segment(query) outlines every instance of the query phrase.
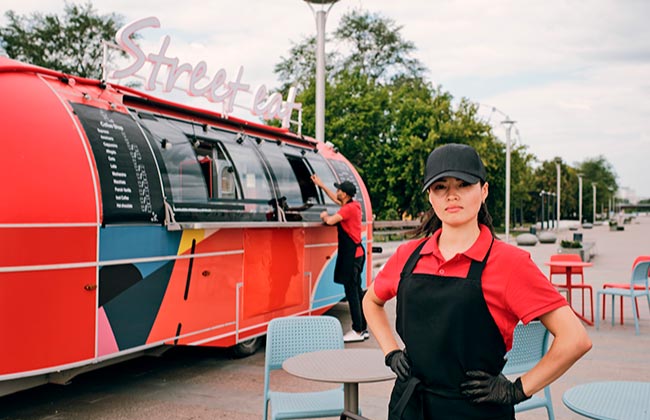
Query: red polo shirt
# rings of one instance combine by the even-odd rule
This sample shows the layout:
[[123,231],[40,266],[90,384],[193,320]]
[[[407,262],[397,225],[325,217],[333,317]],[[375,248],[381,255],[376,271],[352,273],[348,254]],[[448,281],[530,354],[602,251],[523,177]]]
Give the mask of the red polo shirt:
[[[340,223],[342,228],[355,243],[359,244],[361,243],[362,213],[360,203],[355,200],[351,200],[342,206],[337,213],[343,218]],[[358,245],[355,255],[356,258],[363,256],[363,248]]]
[[[544,314],[568,304],[565,298],[557,292],[548,279],[539,269],[531,259],[529,253],[516,247],[495,239],[482,276],[482,284],[483,294],[490,312],[503,337],[508,351],[512,346],[512,336],[514,328],[519,320],[527,323]],[[482,261],[488,251],[492,237],[489,228],[480,224],[481,231],[478,239],[467,251],[452,257],[449,261],[445,261],[438,247],[438,240],[441,230],[435,232],[421,250],[421,257],[414,269],[413,273],[430,274],[453,277],[466,277],[472,260]],[[374,291],[379,298],[385,301],[396,296],[401,271],[412,252],[424,239],[416,239],[400,246],[377,275],[374,284]]]

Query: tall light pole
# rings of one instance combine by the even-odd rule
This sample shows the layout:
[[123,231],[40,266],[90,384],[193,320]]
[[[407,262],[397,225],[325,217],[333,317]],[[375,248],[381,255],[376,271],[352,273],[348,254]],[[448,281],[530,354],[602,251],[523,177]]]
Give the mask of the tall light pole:
[[594,182],[592,182],[593,202],[593,219],[592,224],[596,225],[595,224],[596,220],[596,194],[597,190],[596,188],[597,184]]
[[556,185],[557,193],[557,211],[556,209],[557,215],[557,223],[556,230],[559,231],[560,225],[560,212],[561,184],[560,180],[561,170],[561,162],[562,162],[561,158],[557,157],[555,158],[557,177],[557,187]]
[[579,198],[578,202],[579,206],[578,212],[579,226],[582,226],[582,177],[582,173],[577,174],[578,178],[579,194]]
[[[489,117],[487,118],[487,122],[490,123],[493,114],[497,113],[505,119],[500,123],[505,127],[506,135],[506,161],[505,204],[505,241],[509,242],[510,218],[510,195],[511,151],[512,142],[511,135],[511,130],[515,122],[509,118],[509,116],[494,106],[482,103],[476,103],[480,107],[485,107],[489,108],[491,112]],[[515,126],[515,134],[519,139],[519,132]]]
[[512,125],[516,122],[511,120],[507,115],[505,120],[500,123],[505,126],[506,134],[506,172],[505,195],[505,242],[508,243],[509,241],[510,217],[510,189],[511,167],[511,139],[510,137]]
[[[304,0],[313,12],[316,21],[317,33],[316,66],[316,105],[315,109],[316,125],[315,129],[316,133],[316,140],[320,142],[324,142],[325,124],[325,29],[327,16],[332,7],[338,0]],[[315,9],[312,5],[320,6]]]
[[[551,227],[556,228],[557,217],[553,214],[554,219],[551,219],[551,216],[552,212],[555,212],[556,201],[557,195],[555,192],[550,192],[548,193],[549,199],[548,198],[549,205],[549,209],[548,213],[549,221],[549,229],[551,229]],[[553,201],[551,203],[551,198],[549,197],[553,197]]]
[[543,231],[544,229],[545,214],[544,211],[545,202],[544,197],[546,193],[544,190],[541,190],[541,191],[539,194],[541,198],[541,220],[540,231]]

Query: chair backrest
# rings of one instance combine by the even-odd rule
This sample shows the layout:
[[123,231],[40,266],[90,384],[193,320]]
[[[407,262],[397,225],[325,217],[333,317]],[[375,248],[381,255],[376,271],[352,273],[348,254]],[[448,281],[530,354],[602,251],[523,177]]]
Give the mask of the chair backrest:
[[[582,258],[577,254],[554,254],[550,256],[550,261],[578,261],[582,262]],[[565,274],[566,272],[565,267],[556,267],[550,266],[550,275],[557,274]],[[583,274],[583,267],[577,267],[572,269],[572,274]]]
[[[634,266],[641,262],[646,261],[650,261],[650,255],[639,255],[639,256],[635,258],[633,263],[632,264],[632,270],[634,270]],[[648,271],[648,277],[650,277],[650,271]]]
[[331,316],[300,316],[273,319],[269,324],[267,334],[265,364],[267,371],[281,368],[283,360],[299,354],[313,351],[344,348],[342,327],[338,319]]
[[526,372],[534,367],[544,355],[547,350],[548,338],[549,332],[540,321],[533,321],[526,325],[519,323],[515,328],[514,332],[512,349],[506,355],[507,361],[503,369],[503,374],[508,375]]
[[644,255],[636,257],[633,263],[632,268],[634,268],[639,262],[650,261],[650,255]]
[[270,372],[277,369],[281,369],[283,361],[288,358],[299,354],[321,350],[340,349],[344,348],[342,327],[338,319],[331,316],[298,316],[272,319],[269,324],[267,332],[265,358],[264,391],[264,420],[268,419],[268,408],[270,380]]
[[648,289],[648,280],[650,273],[650,260],[644,260],[636,263],[633,268],[631,280],[631,285],[641,285]]

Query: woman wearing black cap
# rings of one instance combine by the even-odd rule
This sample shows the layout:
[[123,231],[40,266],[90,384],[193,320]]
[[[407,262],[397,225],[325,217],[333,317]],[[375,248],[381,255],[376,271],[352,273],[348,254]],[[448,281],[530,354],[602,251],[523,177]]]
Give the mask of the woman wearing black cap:
[[[424,187],[432,207],[416,232],[425,237],[403,244],[388,261],[368,290],[363,303],[367,322],[386,356],[386,363],[398,376],[391,397],[388,419],[514,419],[514,405],[527,399],[563,374],[569,367],[591,348],[591,342],[584,328],[567,303],[533,262],[527,252],[495,239],[490,216],[485,205],[488,189],[484,165],[476,151],[467,145],[447,144],[434,150],[427,159]],[[514,328],[520,320],[526,324],[537,317],[554,336],[552,346],[542,360],[531,370],[512,382],[500,373],[505,363],[504,356],[511,347]],[[406,348],[401,350],[392,333],[384,307],[385,301],[397,297],[396,329]]]

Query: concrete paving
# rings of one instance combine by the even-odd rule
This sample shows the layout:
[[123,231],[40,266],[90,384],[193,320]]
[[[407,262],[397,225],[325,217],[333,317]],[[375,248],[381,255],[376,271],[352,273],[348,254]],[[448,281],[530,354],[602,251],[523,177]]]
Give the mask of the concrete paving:
[[[66,387],[50,385],[0,398],[0,419],[23,420],[42,419],[97,420],[206,419],[261,420],[264,358],[263,350],[246,359],[232,359],[224,350],[200,348],[176,348],[159,358],[142,358],[79,376]],[[618,324],[618,306],[616,324],[612,327],[609,312],[599,331],[592,327],[586,327],[595,345],[590,352],[551,386],[556,419],[580,419],[562,404],[562,393],[571,387],[582,383],[603,380],[650,380],[650,309],[645,301],[639,301],[641,335],[635,336],[629,300],[625,306],[625,325]],[[598,291],[605,282],[624,282],[629,280],[633,259],[639,255],[650,255],[650,217],[642,216],[637,218],[622,231],[611,232],[606,225],[580,230],[584,241],[596,242],[596,254],[592,260],[593,266],[585,270],[585,281]],[[388,382],[360,385],[360,405],[364,415],[375,420],[385,419],[392,384]],[[543,264],[555,253],[560,239],[571,239],[574,232],[567,229],[557,232],[558,243],[524,247],[543,272],[548,273],[548,267]],[[325,389],[332,385],[301,380],[278,370],[272,378],[274,386],[289,391]],[[328,313],[340,319],[346,331],[350,325],[347,303],[339,303]],[[545,410],[539,409],[516,415],[519,420],[547,419]],[[382,243],[385,254],[374,261],[377,268],[399,243]],[[346,345],[350,347],[379,347],[372,336],[368,341]],[[574,295],[574,306],[579,310],[581,303],[577,290]],[[394,300],[386,306],[394,321]],[[510,243],[516,244],[515,237],[510,237]]]

